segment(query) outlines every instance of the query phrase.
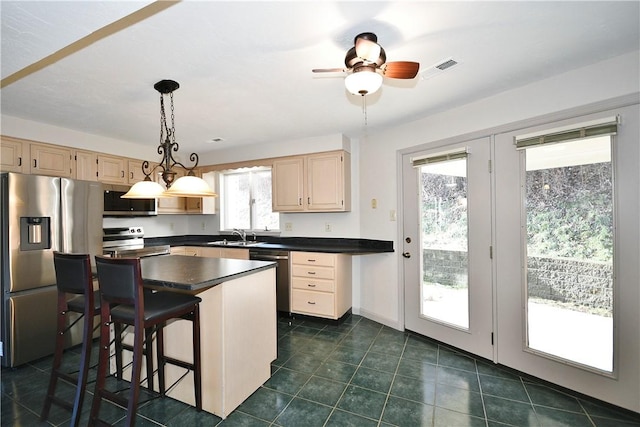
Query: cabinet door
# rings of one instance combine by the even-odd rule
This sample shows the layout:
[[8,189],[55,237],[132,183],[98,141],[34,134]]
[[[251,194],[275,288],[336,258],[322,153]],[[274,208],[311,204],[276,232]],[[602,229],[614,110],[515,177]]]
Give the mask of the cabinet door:
[[142,170],[142,166],[143,162],[142,160],[137,160],[129,159],[127,163],[127,172],[128,170],[127,179],[127,183],[132,185],[136,183],[144,180],[145,176]]
[[125,159],[120,157],[98,154],[98,180],[102,182],[121,184],[127,184],[127,179],[125,169]]
[[75,178],[81,180],[94,181],[98,181],[98,165],[97,160],[98,154],[94,152],[77,150],[74,157],[75,159]]
[[342,153],[322,153],[324,154],[311,155],[307,157],[307,209],[313,211],[340,211],[345,210],[344,158]]
[[[161,198],[158,198],[158,214],[168,214],[173,213],[184,214],[186,211],[186,198],[182,197],[165,197]],[[155,174],[156,183],[157,182],[164,187],[167,186],[162,178],[161,171]],[[176,170],[176,174],[175,179],[177,179],[186,173],[182,170]]]
[[0,137],[0,170],[7,172],[25,172],[25,165],[29,161],[22,155],[28,153],[28,143],[24,143],[21,141],[6,137]]
[[304,189],[304,157],[297,157],[274,161],[272,171],[272,210],[275,212],[292,212],[305,210]]
[[36,174],[72,178],[72,173],[71,163],[72,155],[72,150],[64,147],[34,143],[30,143],[30,150],[31,157],[30,174]]
[[[187,213],[202,213],[202,202],[203,198],[199,197],[187,197],[185,201],[185,208]],[[195,176],[201,177],[200,171],[196,169],[194,172]]]
[[221,252],[220,257],[223,258],[239,259],[248,260],[249,258],[249,250],[247,249],[225,248],[221,248]]

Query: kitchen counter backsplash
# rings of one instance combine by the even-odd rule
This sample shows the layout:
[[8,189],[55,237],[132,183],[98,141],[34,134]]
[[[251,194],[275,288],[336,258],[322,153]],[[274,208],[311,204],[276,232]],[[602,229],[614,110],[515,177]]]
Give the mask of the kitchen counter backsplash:
[[[394,252],[393,241],[350,238],[325,238],[303,237],[292,237],[258,236],[257,240],[261,244],[249,247],[253,250],[272,250],[276,249],[294,251],[304,251],[319,252],[360,254]],[[176,246],[206,246],[210,242],[223,240],[232,241],[239,240],[237,235],[193,235],[158,237],[144,238],[145,246],[167,245]],[[253,236],[248,234],[247,241],[253,241]]]

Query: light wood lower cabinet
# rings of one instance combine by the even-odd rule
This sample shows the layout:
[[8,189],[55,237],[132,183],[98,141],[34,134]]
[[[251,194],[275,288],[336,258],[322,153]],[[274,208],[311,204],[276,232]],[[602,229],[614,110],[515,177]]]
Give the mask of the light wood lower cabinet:
[[338,319],[350,309],[352,304],[352,292],[351,277],[352,267],[350,255],[340,254],[305,252],[291,252],[291,312],[333,319]]
[[249,260],[249,250],[241,248],[202,247],[198,246],[175,246],[171,248],[171,255],[178,255],[197,256],[213,258],[224,258]]

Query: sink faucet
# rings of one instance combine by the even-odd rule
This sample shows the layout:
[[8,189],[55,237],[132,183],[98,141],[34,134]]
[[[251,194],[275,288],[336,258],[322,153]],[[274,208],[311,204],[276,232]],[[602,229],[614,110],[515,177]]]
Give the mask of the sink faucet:
[[246,231],[241,229],[235,229],[235,227],[231,235],[236,235],[236,234],[243,240],[241,241],[246,241]]

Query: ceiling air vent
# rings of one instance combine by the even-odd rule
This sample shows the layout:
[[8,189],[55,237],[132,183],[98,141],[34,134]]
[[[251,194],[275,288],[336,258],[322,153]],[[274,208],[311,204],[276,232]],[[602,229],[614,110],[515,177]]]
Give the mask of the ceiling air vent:
[[444,71],[458,64],[459,62],[451,58],[446,59],[442,60],[432,66],[427,68],[419,73],[421,75],[421,79],[424,80],[432,78],[440,74]]
[[443,70],[443,71],[459,63],[452,59],[449,59],[435,66],[436,69]]

